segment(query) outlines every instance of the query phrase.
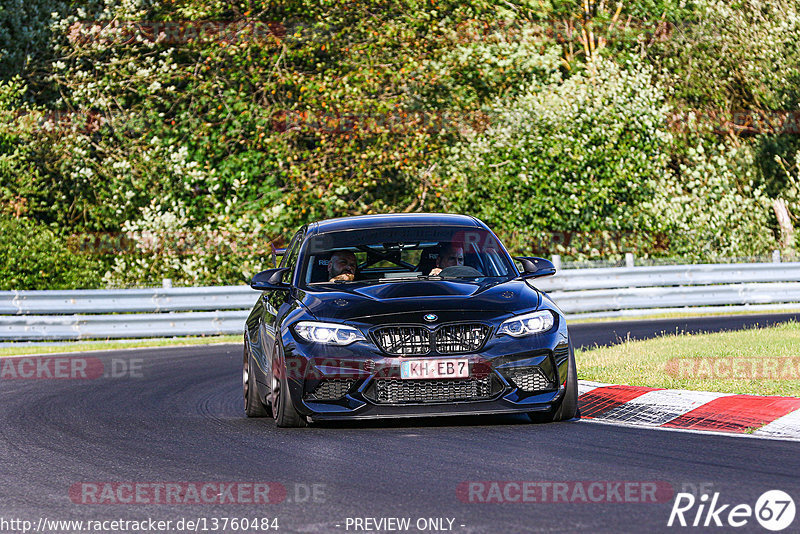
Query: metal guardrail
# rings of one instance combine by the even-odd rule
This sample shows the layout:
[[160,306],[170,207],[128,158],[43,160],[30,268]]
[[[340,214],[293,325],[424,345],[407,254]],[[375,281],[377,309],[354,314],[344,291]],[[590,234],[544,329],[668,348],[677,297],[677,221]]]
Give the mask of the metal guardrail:
[[760,263],[756,264],[711,264],[634,267],[621,267],[559,270],[555,276],[535,281],[535,286],[547,292],[598,289],[612,289],[626,287],[647,287],[662,286],[786,282],[800,281],[800,263]]
[[249,310],[234,310],[228,311],[185,313],[94,315],[34,315],[0,316],[0,340],[70,340],[93,339],[160,337],[235,334],[242,333]]
[[687,314],[751,312],[800,310],[800,262],[745,264],[711,264],[575,269],[559,270],[555,276],[534,281],[535,287],[547,292],[570,319],[636,316],[680,312]]
[[749,284],[734,284],[703,286],[647,287],[575,291],[555,291],[548,293],[562,310],[568,313],[658,308],[672,308],[720,305],[743,305],[800,302],[800,282]]
[[0,291],[0,315],[39,314],[116,313],[123,312],[152,313],[184,311],[212,311],[230,309],[250,309],[256,301],[257,293],[248,286],[218,286],[212,287],[166,288],[111,290],[37,291]]
[[[246,286],[60,291],[0,291],[0,341],[28,340],[91,339],[237,334],[243,331],[244,320],[259,294]],[[548,292],[569,318],[630,316],[677,311],[695,313],[800,309],[800,262],[794,263],[724,264],[560,270],[554,277],[531,281],[531,285]]]

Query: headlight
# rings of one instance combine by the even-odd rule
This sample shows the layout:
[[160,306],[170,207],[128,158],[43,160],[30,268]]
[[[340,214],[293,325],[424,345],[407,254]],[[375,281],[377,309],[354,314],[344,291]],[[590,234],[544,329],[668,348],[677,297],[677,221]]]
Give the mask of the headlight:
[[544,332],[550,330],[554,324],[554,315],[549,311],[545,310],[514,317],[503,322],[498,331],[498,335],[503,334],[507,334],[514,337],[520,337]]
[[365,340],[363,334],[356,328],[340,324],[308,321],[302,321],[294,325],[295,332],[304,340],[311,342],[330,344],[345,346],[359,340]]

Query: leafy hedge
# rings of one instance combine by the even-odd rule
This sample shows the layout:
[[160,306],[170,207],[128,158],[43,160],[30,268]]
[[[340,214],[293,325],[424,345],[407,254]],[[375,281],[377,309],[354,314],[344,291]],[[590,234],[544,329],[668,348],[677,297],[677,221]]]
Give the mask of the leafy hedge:
[[[547,83],[531,85],[521,96],[497,100],[493,109],[495,119],[492,126],[469,141],[453,146],[449,162],[442,169],[453,179],[451,209],[477,214],[479,218],[493,222],[502,233],[518,232],[535,238],[541,233],[588,233],[606,231],[636,235],[645,240],[654,222],[643,209],[644,203],[655,194],[660,176],[667,172],[667,151],[672,138],[664,129],[668,109],[662,90],[653,83],[651,69],[633,64],[623,68],[609,60],[596,60],[587,71],[562,80],[557,74]],[[571,255],[582,254],[553,242],[553,252]],[[619,249],[605,251],[619,254]]]
[[[794,218],[799,209],[790,178],[799,148],[797,135],[712,121],[742,109],[763,114],[797,109],[797,0],[726,2],[714,0],[634,0],[610,7],[595,1],[553,0],[542,2],[475,0],[232,1],[204,0],[10,0],[0,8],[0,214],[30,220],[66,236],[87,233],[126,234],[135,246],[116,255],[101,284],[158,284],[162,276],[183,283],[238,283],[269,262],[269,241],[282,242],[302,223],[326,217],[383,212],[460,210],[481,216],[521,253],[538,242],[541,254],[559,252],[579,258],[618,255],[627,247],[642,255],[708,259],[725,254],[754,255],[768,252],[780,234],[770,202],[784,198]],[[600,247],[547,241],[554,232],[633,236],[633,242]]]
[[80,249],[71,246],[68,240],[48,227],[26,219],[0,217],[0,290],[23,289],[84,289],[100,287],[103,273],[108,267],[102,256],[80,253]]

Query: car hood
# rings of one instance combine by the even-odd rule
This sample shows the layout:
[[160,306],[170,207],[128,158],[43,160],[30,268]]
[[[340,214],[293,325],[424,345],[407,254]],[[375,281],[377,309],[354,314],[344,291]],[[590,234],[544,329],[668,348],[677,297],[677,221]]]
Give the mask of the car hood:
[[345,284],[327,285],[317,291],[304,291],[299,295],[301,302],[318,320],[356,320],[371,323],[384,322],[390,314],[393,321],[420,323],[423,314],[436,313],[440,315],[439,319],[447,321],[496,318],[538,308],[542,298],[537,290],[523,281],[515,280],[500,283],[496,280],[472,281],[462,280],[424,281],[398,281],[380,284]]

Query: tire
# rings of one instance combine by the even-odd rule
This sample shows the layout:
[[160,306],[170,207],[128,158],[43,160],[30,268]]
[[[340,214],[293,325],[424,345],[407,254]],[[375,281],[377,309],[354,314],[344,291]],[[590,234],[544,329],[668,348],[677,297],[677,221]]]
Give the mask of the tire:
[[243,370],[243,383],[244,405],[245,414],[249,417],[253,418],[258,417],[265,417],[271,415],[270,411],[265,407],[261,399],[252,366],[253,364],[246,342],[245,344]]
[[[273,386],[273,393],[272,397],[273,401],[272,410],[274,419],[277,427],[284,428],[290,428],[307,427],[307,419],[295,409],[288,388],[288,377],[272,377]],[[273,374],[275,367],[275,362],[273,362]],[[287,374],[283,371],[282,375]]]
[[578,405],[578,389],[576,365],[572,344],[570,342],[569,351],[568,369],[565,393],[560,404],[554,411],[546,412],[530,412],[528,415],[532,422],[551,422],[564,421],[576,418],[580,418],[580,413]]

